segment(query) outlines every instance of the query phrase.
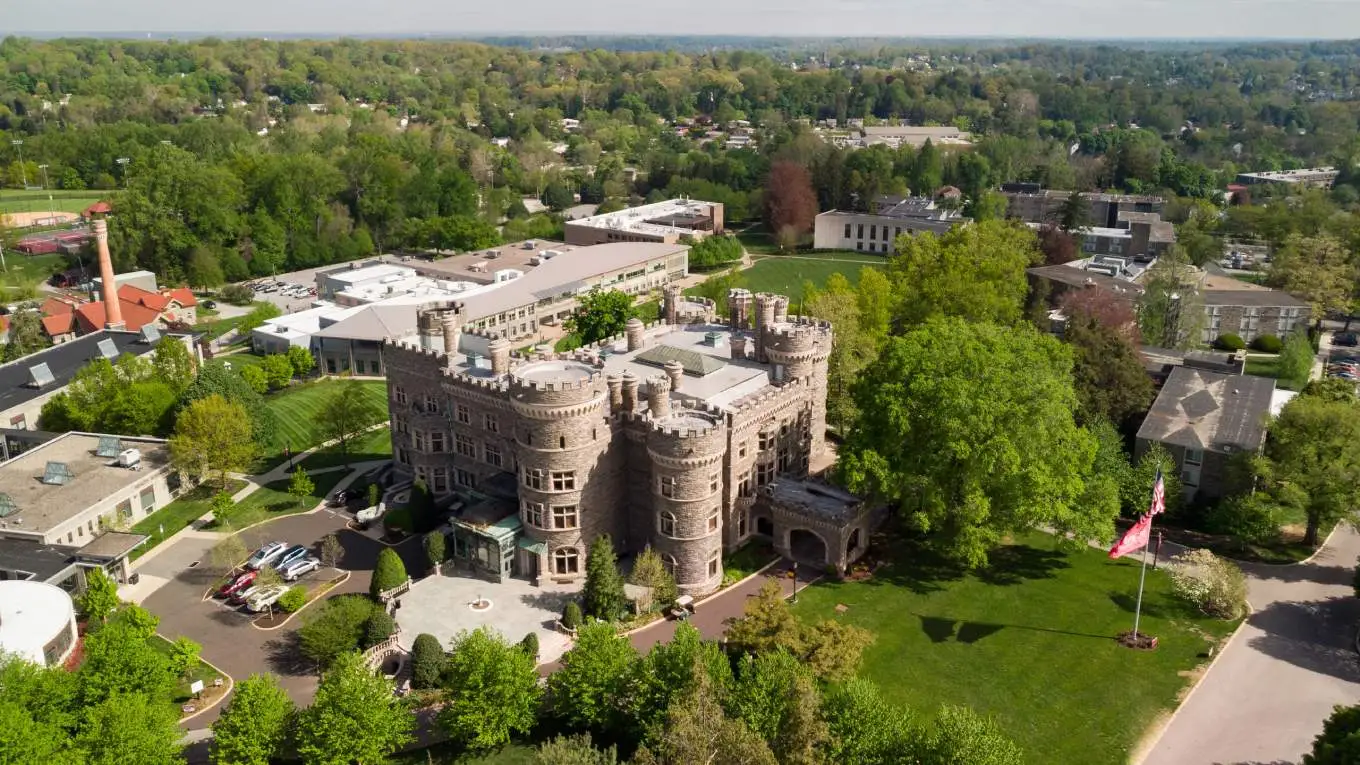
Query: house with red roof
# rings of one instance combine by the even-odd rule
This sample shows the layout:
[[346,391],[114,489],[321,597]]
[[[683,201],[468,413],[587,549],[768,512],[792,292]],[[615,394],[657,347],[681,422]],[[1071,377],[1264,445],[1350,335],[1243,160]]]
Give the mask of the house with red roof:
[[[170,324],[182,323],[191,325],[196,322],[197,300],[188,288],[180,288],[151,291],[129,284],[119,286],[117,295],[125,328],[130,331],[139,331],[143,326],[152,325],[163,330]],[[105,304],[101,301],[84,302],[65,297],[50,297],[42,304],[43,326],[54,343],[65,342],[77,336],[103,329],[107,321]]]

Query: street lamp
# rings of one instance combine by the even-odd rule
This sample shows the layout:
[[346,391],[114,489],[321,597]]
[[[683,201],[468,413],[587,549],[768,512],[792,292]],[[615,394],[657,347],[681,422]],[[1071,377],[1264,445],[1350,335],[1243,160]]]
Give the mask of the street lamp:
[[21,175],[22,185],[26,190],[28,186],[26,176],[26,169],[23,161],[22,152],[22,146],[24,141],[20,139],[13,139],[11,142],[17,149]]
[[49,212],[53,211],[54,205],[53,199],[47,173],[48,164],[42,164],[38,166],[42,173],[44,190],[46,188],[49,201]]
[[125,189],[128,187],[127,166],[131,160],[127,157],[120,157],[115,160],[121,166]]

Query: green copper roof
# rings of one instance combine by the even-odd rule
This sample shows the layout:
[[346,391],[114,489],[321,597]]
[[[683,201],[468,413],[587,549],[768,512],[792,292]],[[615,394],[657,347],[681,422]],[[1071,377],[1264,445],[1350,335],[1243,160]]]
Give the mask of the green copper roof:
[[661,367],[671,360],[677,361],[683,366],[685,374],[702,377],[714,372],[726,366],[726,361],[706,354],[665,345],[658,345],[639,353],[635,359],[639,362]]

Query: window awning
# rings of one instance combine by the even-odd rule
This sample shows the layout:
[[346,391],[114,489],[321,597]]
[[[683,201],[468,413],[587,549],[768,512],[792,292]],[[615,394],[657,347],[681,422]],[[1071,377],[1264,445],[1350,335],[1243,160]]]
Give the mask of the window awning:
[[538,555],[542,555],[546,553],[546,543],[533,540],[527,537],[520,537],[517,541],[518,548]]

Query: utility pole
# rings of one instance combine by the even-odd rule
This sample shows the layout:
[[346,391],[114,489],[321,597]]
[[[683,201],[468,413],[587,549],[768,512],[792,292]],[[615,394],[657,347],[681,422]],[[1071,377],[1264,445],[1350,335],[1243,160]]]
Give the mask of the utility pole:
[[16,147],[18,153],[18,157],[21,173],[22,186],[26,190],[28,187],[26,176],[26,168],[23,161],[22,152],[22,148],[24,141],[21,139],[14,139],[10,142]]

